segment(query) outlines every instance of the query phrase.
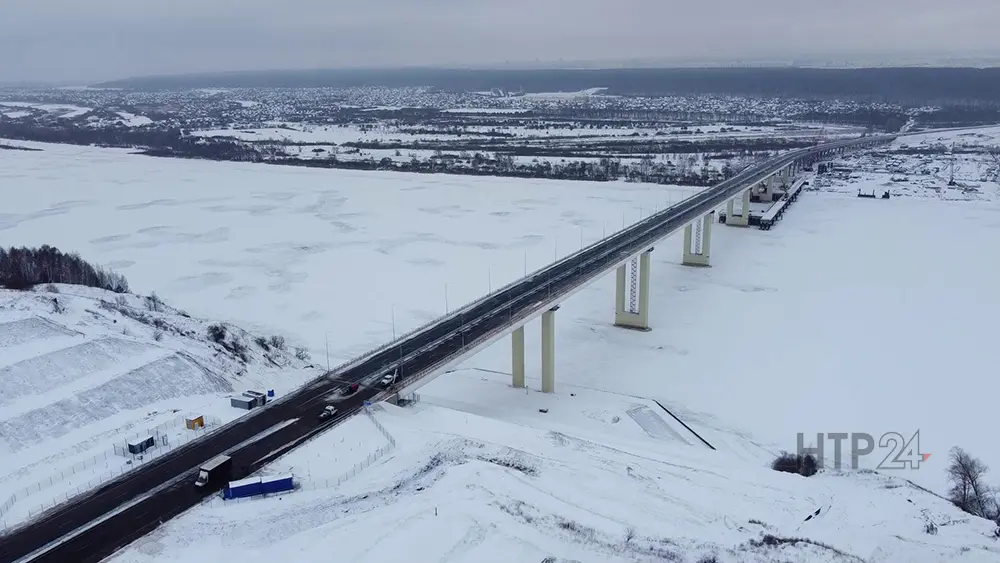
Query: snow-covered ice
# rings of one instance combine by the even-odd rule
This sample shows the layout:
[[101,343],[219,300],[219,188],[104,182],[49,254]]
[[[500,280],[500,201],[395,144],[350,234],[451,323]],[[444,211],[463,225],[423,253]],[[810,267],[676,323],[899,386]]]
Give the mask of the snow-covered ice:
[[645,184],[532,181],[511,179],[356,172],[156,158],[128,154],[123,150],[22,143],[45,150],[0,158],[0,185],[20,185],[21,193],[0,212],[0,231],[6,244],[49,245],[72,251],[122,272],[142,293],[154,290],[169,304],[182,300],[183,306],[258,332],[287,332],[309,347],[317,358],[325,352],[327,339],[333,365],[345,361],[403,333],[523,276],[667,205],[696,193],[694,189]]

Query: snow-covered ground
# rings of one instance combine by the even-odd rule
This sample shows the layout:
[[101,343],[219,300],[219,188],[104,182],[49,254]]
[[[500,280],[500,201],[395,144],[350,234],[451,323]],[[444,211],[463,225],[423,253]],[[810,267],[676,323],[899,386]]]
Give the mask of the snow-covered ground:
[[854,194],[875,192],[879,195],[886,191],[895,196],[930,198],[955,201],[1000,201],[1000,127],[921,134],[899,138],[887,148],[875,152],[850,155],[834,163],[835,171],[819,179],[810,189]]
[[[297,387],[319,372],[288,354],[272,349],[265,353],[249,336],[230,326],[228,340],[236,336],[250,348],[250,363],[244,364],[206,337],[207,321],[188,317],[168,307],[151,312],[141,297],[76,286],[59,284],[29,292],[0,290],[0,530],[23,520],[44,508],[138,466],[247,412],[230,407],[228,397],[248,389],[274,389],[280,395]],[[127,452],[127,444],[153,437],[155,446],[138,457]],[[204,428],[187,429],[185,418],[203,417]]]
[[[907,478],[941,493],[948,448],[959,445],[998,468],[1000,452],[991,437],[989,416],[1000,390],[992,369],[990,320],[1000,315],[1000,270],[993,259],[1000,207],[984,184],[976,201],[942,201],[934,189],[902,179],[911,197],[876,200],[855,198],[856,189],[878,185],[863,173],[836,189],[805,193],[773,231],[715,227],[711,269],[682,268],[679,237],[659,243],[653,255],[651,333],[613,329],[613,276],[607,276],[566,302],[557,314],[556,395],[509,388],[510,344],[504,340],[419,391],[421,401],[413,408],[386,407],[375,416],[396,440],[393,449],[364,416],[287,456],[267,471],[293,472],[306,490],[274,499],[237,503],[209,502],[136,543],[115,561],[218,560],[222,555],[263,562],[275,559],[380,561],[411,560],[466,561],[625,561],[670,560],[663,550],[693,562],[714,552],[721,561],[857,561],[808,544],[752,547],[764,535],[810,538],[867,561],[996,561],[1000,555],[987,523],[967,518],[941,499],[906,484]],[[260,331],[284,333],[321,353],[328,335],[335,364],[444,312],[518,276],[576,248],[615,228],[686,194],[659,186],[367,173],[153,159],[111,150],[31,144],[46,150],[2,155],[0,181],[24,187],[0,218],[3,244],[52,244],[121,270],[140,291],[156,290],[169,304]],[[933,455],[916,471],[841,474],[830,471],[808,480],[766,468],[776,451],[795,448],[797,432],[899,432],[907,437],[920,429],[922,451]],[[528,382],[538,388],[538,326],[527,327]],[[659,407],[661,403],[717,449],[711,450]],[[389,452],[345,482],[378,451]],[[927,521],[937,525],[937,535],[925,533]]]
[[442,127],[439,133],[408,133],[400,130],[406,128],[391,122],[381,122],[374,125],[326,125],[285,122],[274,122],[271,127],[214,129],[194,131],[194,135],[206,137],[230,137],[247,141],[280,141],[290,143],[319,143],[342,144],[348,142],[398,141],[402,143],[446,141],[455,141],[460,135],[462,139],[487,139],[486,133],[508,133],[516,136],[519,144],[540,141],[549,144],[560,139],[569,141],[575,145],[588,141],[642,137],[649,138],[654,137],[656,141],[678,140],[689,141],[724,138],[815,137],[835,138],[858,135],[862,130],[855,127],[827,127],[816,124],[778,127],[764,126],[749,127],[745,126],[707,125],[691,130],[685,126],[631,127],[584,124],[568,130],[563,124],[552,124],[550,128],[495,125],[484,126],[468,125],[458,129]]
[[[486,385],[479,392],[496,393],[497,404],[510,414],[499,419],[422,403],[409,407],[376,406],[374,415],[398,446],[369,468],[333,489],[310,486],[322,476],[315,461],[299,492],[239,503],[210,500],[149,534],[110,559],[111,563],[146,563],[180,560],[196,563],[229,559],[262,563],[279,559],[306,563],[332,560],[379,563],[432,560],[450,563],[603,561],[611,563],[667,561],[688,562],[843,562],[996,561],[1000,553],[989,522],[970,519],[947,502],[891,475],[826,473],[809,479],[786,474],[700,447],[646,435],[627,413],[642,404],[640,400],[596,394],[544,396]],[[337,445],[353,438],[357,430],[344,428],[332,431],[306,448],[327,459],[350,454]],[[549,405],[547,414],[533,409],[539,404]],[[933,536],[925,531],[931,523],[937,528]],[[355,424],[371,424],[361,415]]]
[[[772,447],[794,451],[800,431],[814,443],[816,433],[866,432],[876,437],[894,431],[908,438],[920,429],[922,450],[932,458],[906,476],[936,491],[944,491],[948,449],[961,445],[994,467],[1000,467],[1000,454],[989,419],[1000,393],[1000,381],[990,375],[995,364],[991,320],[1000,314],[1000,267],[994,257],[1000,234],[999,202],[945,202],[932,198],[859,199],[852,193],[805,193],[771,232],[717,227],[712,238],[712,269],[694,269],[680,266],[680,241],[661,242],[652,256],[651,332],[636,334],[611,327],[615,278],[606,276],[566,303],[557,315],[557,390],[564,383],[658,398],[696,430],[707,413],[712,424],[739,430]],[[500,342],[467,362],[465,366],[510,372],[510,343]],[[535,322],[526,331],[528,377],[540,375],[539,328]],[[876,448],[876,454],[861,460],[862,467],[879,463],[889,450]]]

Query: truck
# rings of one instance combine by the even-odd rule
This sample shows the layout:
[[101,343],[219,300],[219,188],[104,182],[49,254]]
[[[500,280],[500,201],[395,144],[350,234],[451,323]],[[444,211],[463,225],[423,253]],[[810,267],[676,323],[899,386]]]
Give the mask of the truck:
[[237,481],[230,482],[224,490],[222,494],[223,498],[228,500],[283,492],[293,490],[294,486],[293,475],[277,475],[275,476],[262,476],[251,477]]
[[220,455],[200,466],[198,476],[195,482],[196,487],[203,488],[210,484],[220,484],[229,478],[232,465],[232,461],[230,457],[225,455]]
[[261,477],[251,477],[236,481],[229,482],[227,486],[223,491],[222,495],[224,499],[244,498],[262,494]]
[[294,483],[293,476],[289,474],[280,475],[266,476],[261,478],[261,484],[262,494],[270,494],[290,491],[294,489]]

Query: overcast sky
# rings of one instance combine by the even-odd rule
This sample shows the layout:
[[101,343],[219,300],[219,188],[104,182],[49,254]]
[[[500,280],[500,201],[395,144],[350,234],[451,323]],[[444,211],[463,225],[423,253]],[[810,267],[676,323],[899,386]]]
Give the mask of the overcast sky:
[[428,65],[467,65],[537,61],[684,58],[716,59],[791,58],[815,54],[912,53],[962,55],[975,51],[1000,56],[1000,0],[264,0],[0,0],[0,84],[16,81],[92,81],[140,75],[231,70]]

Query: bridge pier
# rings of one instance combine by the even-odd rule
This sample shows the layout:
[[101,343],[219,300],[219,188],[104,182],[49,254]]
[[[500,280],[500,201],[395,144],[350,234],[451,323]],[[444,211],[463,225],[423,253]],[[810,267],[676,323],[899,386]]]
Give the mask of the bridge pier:
[[541,342],[542,368],[542,393],[554,393],[555,387],[555,313],[559,306],[556,306],[542,314],[541,320],[542,328]]
[[[646,331],[650,330],[648,318],[649,300],[650,254],[653,248],[640,254],[639,258],[632,258],[629,264],[624,264],[617,269],[616,293],[615,326],[637,330]],[[629,280],[626,286],[626,266],[629,266]]]
[[730,199],[727,204],[726,225],[735,226],[742,226],[744,227],[749,225],[750,197],[752,188],[747,188],[742,195],[742,208],[741,215],[734,215],[734,203],[735,199]]
[[712,226],[715,220],[715,212],[714,210],[700,218],[700,224],[697,219],[694,224],[687,225],[684,232],[683,265],[692,266],[702,266],[706,267],[710,265],[710,251]]
[[525,388],[525,362],[524,327],[523,325],[515,330],[512,334],[512,385],[516,388]]
[[[555,311],[559,309],[558,305],[541,314],[541,341],[542,393],[553,393],[555,385]],[[512,331],[512,387],[517,388],[525,388],[525,360],[524,327],[523,325]]]
[[773,185],[775,181],[776,177],[772,176],[763,182],[764,186],[764,190],[759,196],[759,201],[763,203],[768,203],[772,202],[773,198]]

